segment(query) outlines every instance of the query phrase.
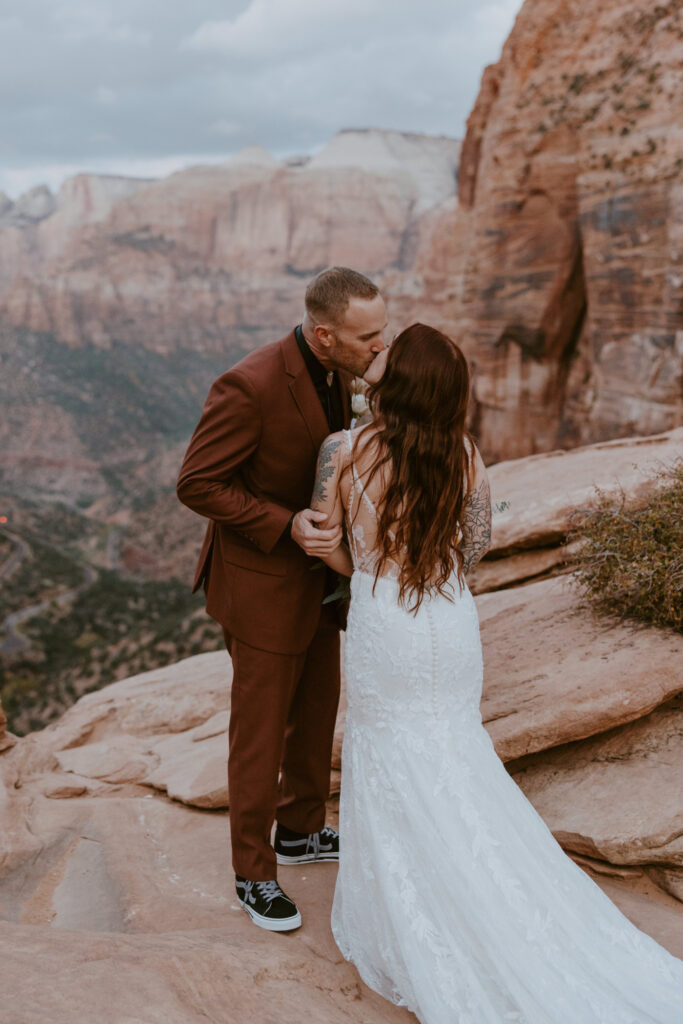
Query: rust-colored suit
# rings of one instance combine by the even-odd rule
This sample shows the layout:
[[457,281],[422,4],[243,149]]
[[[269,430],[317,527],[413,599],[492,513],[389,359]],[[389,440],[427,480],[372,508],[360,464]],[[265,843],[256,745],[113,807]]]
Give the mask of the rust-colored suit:
[[[345,607],[321,603],[331,575],[284,533],[292,512],[309,507],[319,446],[331,430],[293,333],[248,355],[213,383],[178,476],[177,495],[184,504],[209,519],[192,590],[204,585],[207,612],[222,625],[233,668],[228,767],[234,872],[252,880],[276,879],[276,860],[269,838],[275,814],[282,824],[304,834],[323,828],[329,785],[332,740],[339,694],[339,628],[345,625]],[[350,421],[349,374],[338,373],[346,428]]]

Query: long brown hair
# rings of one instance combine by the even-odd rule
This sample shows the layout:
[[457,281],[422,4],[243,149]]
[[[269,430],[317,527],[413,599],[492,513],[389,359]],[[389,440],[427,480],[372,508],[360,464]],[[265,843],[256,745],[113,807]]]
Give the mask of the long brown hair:
[[[389,482],[378,508],[377,546],[379,554],[373,589],[387,560],[401,554],[399,603],[407,608],[406,599],[416,597],[416,603],[406,610],[417,613],[435,570],[436,574],[429,587],[450,598],[446,584],[456,567],[460,591],[464,585],[463,556],[457,545],[459,526],[472,485],[473,471],[465,445],[465,437],[472,440],[465,426],[470,384],[469,368],[462,350],[447,336],[433,328],[416,322],[398,335],[389,349],[385,371],[380,380],[368,388],[367,399],[374,415],[373,432],[364,428],[357,438],[364,451],[373,438],[379,443],[366,487],[383,465],[390,464]],[[395,541],[388,533],[396,521]]]

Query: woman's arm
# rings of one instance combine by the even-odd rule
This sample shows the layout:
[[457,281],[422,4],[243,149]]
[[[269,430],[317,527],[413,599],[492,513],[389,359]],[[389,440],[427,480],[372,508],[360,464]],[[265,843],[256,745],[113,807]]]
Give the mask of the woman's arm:
[[338,573],[345,576],[350,577],[353,572],[353,563],[347,546],[343,541],[338,548],[330,555],[323,558],[322,559],[328,566]]
[[[341,432],[328,436],[323,442],[319,451],[316,470],[316,477],[310,507],[317,511],[324,511],[328,518],[319,524],[322,528],[329,529],[342,523],[343,517],[343,509],[339,486],[339,481],[342,465],[341,455],[343,442]],[[352,576],[353,564],[347,545],[342,542],[330,555],[322,557],[323,561],[335,571],[346,576]]]
[[490,548],[491,542],[491,497],[488,476],[481,456],[475,446],[475,472],[472,490],[466,503],[461,524],[462,536],[460,548],[464,557],[464,572],[468,573]]

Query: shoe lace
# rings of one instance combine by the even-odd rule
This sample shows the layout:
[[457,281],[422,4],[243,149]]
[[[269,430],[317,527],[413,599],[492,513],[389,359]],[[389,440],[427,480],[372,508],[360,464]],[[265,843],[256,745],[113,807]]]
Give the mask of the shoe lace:
[[307,853],[312,850],[315,859],[319,856],[321,844],[327,840],[333,840],[337,838],[337,833],[331,827],[326,826],[318,832],[309,835],[307,845]]
[[255,882],[249,881],[245,883],[245,896],[251,903],[255,902],[255,898],[252,893],[252,888],[256,887],[258,894],[269,902],[271,902],[279,896],[283,895],[277,880],[270,880],[268,881],[257,881]]

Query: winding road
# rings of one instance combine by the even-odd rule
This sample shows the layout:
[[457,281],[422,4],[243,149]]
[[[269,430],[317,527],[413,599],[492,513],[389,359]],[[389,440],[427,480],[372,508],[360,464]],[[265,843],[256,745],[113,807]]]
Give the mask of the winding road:
[[8,559],[0,568],[0,579],[5,579],[15,571],[21,563],[22,558],[28,556],[30,548],[22,538],[3,527],[3,532],[14,545],[14,549]]
[[[83,581],[76,587],[68,589],[56,596],[31,605],[9,614],[0,625],[0,630],[5,632],[6,638],[0,646],[0,656],[28,649],[32,643],[17,629],[20,625],[54,604],[61,606],[73,600],[97,579],[97,571],[89,564],[81,563],[84,576]],[[4,527],[4,532],[15,545],[15,549],[0,570],[0,579],[4,579],[17,569],[22,559],[30,554],[30,546],[20,537]]]

